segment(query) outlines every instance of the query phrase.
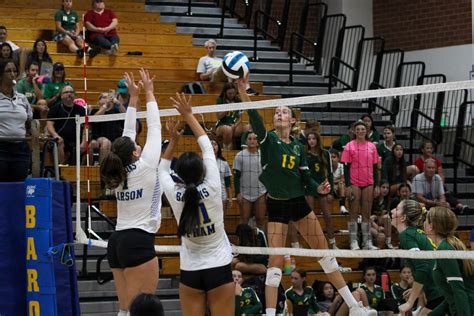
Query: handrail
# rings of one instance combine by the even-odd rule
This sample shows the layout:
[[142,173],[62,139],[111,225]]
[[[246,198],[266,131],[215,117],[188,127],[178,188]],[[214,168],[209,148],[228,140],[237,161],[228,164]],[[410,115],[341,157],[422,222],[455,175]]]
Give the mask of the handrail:
[[[257,42],[258,32],[260,32],[274,40],[280,40],[281,36],[281,31],[282,23],[278,20],[274,18],[270,15],[260,10],[255,11],[254,24],[254,47],[253,58],[251,58],[255,61],[258,60],[257,51]],[[260,15],[262,15],[272,22],[277,26],[278,34],[276,37],[268,32],[262,28],[259,27]]]
[[470,150],[474,151],[474,143],[473,143],[464,137],[464,131],[467,126],[464,125],[466,119],[467,109],[468,106],[474,106],[474,101],[464,101],[460,106],[458,116],[453,153],[453,161],[454,165],[453,168],[454,172],[453,175],[454,181],[454,185],[453,189],[455,196],[458,192],[457,184],[458,174],[457,175],[459,163],[463,163],[472,168],[474,168],[474,164],[472,160],[470,161],[463,159],[462,155],[462,150],[463,144],[471,148]]
[[192,0],[188,0],[188,9],[186,13],[187,16],[191,16],[192,14],[191,8],[191,4]]
[[[303,37],[305,36],[307,23],[308,18],[309,8],[313,6],[316,7],[321,6],[323,11],[321,15],[321,19],[325,17],[327,14],[328,8],[327,4],[323,2],[309,3],[309,0],[305,0],[302,11],[301,16],[300,24],[298,33],[302,35]],[[298,52],[303,50],[303,42],[301,39],[298,43],[297,48]]]
[[[314,64],[314,62],[316,57],[317,43],[314,41],[297,32],[293,32],[291,33],[290,42],[290,48],[289,52],[290,64],[289,81],[289,85],[293,85],[293,71],[294,55],[296,55],[301,58],[306,60]],[[297,36],[298,40],[299,38],[301,43],[304,41],[309,43],[313,45],[314,51],[314,57],[312,58],[305,55],[304,54],[301,50],[295,50],[294,47],[294,40]]]
[[253,0],[243,0],[245,7],[245,12],[244,17],[241,16],[235,13],[235,0],[232,0],[230,6],[227,6],[227,0],[223,0],[221,11],[221,16],[220,29],[218,37],[222,38],[224,35],[224,28],[225,14],[227,10],[228,10],[232,18],[233,16],[234,18],[234,14],[238,16],[240,18],[244,18],[245,22],[248,27],[250,26],[251,13],[253,9]]

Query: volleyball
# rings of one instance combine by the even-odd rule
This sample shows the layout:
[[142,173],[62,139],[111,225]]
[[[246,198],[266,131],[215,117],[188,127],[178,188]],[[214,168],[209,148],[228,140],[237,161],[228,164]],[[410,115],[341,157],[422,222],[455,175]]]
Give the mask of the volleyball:
[[228,53],[224,56],[223,61],[222,67],[224,74],[228,77],[232,79],[237,79],[245,77],[248,73],[250,69],[251,64],[247,56],[243,53],[239,51],[235,51]]

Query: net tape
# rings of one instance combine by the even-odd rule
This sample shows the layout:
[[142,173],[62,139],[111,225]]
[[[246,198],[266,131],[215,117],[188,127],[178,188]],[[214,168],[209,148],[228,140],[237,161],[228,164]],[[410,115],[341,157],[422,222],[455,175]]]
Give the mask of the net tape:
[[[297,106],[307,104],[317,104],[361,100],[373,98],[392,97],[468,89],[474,89],[474,81],[456,81],[453,82],[394,88],[321,95],[247,102],[215,105],[197,106],[193,107],[193,114],[214,113],[218,108],[219,112],[253,109],[259,109],[283,106]],[[474,251],[419,251],[392,249],[378,250],[343,250],[321,249],[282,248],[273,248],[251,247],[232,246],[233,253],[255,255],[287,255],[313,257],[324,257],[329,256],[351,258],[384,258],[393,257],[417,259],[474,259]],[[81,222],[77,220],[76,229],[76,243],[103,248],[107,248],[107,241],[90,239],[86,235],[81,226]],[[92,116],[88,118],[90,122],[100,122],[125,119],[125,113],[102,116]],[[158,253],[179,253],[181,246],[161,246],[157,245],[154,250]],[[162,109],[159,116],[163,117],[180,115],[176,109]],[[77,130],[85,121],[86,117],[76,117]],[[146,111],[137,112],[137,118],[146,118]],[[76,218],[80,218],[80,206],[77,205]],[[98,236],[91,231],[92,235]]]

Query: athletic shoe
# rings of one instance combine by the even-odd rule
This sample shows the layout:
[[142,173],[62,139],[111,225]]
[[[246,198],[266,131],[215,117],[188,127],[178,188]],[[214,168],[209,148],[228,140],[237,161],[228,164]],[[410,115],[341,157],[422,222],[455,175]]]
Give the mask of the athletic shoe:
[[386,245],[387,249],[394,249],[393,244],[392,246],[391,242],[386,242]]
[[358,244],[357,240],[353,240],[350,245],[351,250],[360,250],[359,244]]
[[351,307],[349,311],[349,316],[377,316],[377,311],[363,306],[362,302],[358,302],[358,304]]
[[100,49],[95,48],[91,48],[88,52],[89,53],[89,57],[92,58],[93,58],[99,54],[100,53]]
[[340,207],[340,211],[341,215],[347,215],[349,214],[349,210],[347,210],[347,208],[343,205],[341,206]]
[[412,316],[418,316],[420,313],[422,309],[422,306],[418,306],[417,309],[412,311]]
[[76,50],[76,53],[79,58],[82,58],[84,55],[84,51],[81,47],[80,49]]
[[252,88],[248,88],[246,91],[247,95],[252,96],[258,95],[258,92],[257,92],[253,89]]
[[119,48],[118,44],[113,44],[111,47],[110,52],[111,50],[111,55],[115,55],[114,56],[118,54]]
[[366,250],[379,250],[379,248],[373,245],[372,240],[368,240],[363,246],[363,249]]

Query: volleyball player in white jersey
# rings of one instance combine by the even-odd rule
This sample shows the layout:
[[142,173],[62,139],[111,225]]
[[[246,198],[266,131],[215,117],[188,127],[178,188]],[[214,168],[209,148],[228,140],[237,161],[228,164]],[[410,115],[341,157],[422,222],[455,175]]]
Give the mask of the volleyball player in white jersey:
[[177,143],[180,134],[175,123],[168,122],[167,127],[171,134],[171,140],[162,158],[159,168],[159,178],[166,196],[172,208],[178,223],[178,234],[181,238],[180,267],[181,271],[179,293],[183,316],[199,316],[204,315],[208,303],[212,315],[229,316],[234,315],[234,297],[235,287],[232,276],[231,267],[232,256],[230,243],[224,229],[224,220],[223,207],[221,199],[221,187],[220,176],[211,142],[205,132],[192,114],[191,97],[187,98],[184,94],[177,94],[176,99],[172,99],[175,107],[183,117],[193,132],[202,151],[202,159],[196,152],[186,152],[179,157],[176,164],[176,172],[181,179],[183,183],[176,183],[172,180],[170,167],[174,147]]
[[[123,136],[113,142],[110,154],[101,162],[101,177],[108,188],[115,189],[117,201],[117,221],[116,230],[109,239],[108,246],[108,260],[113,273],[120,307],[119,316],[125,316],[134,297],[140,293],[155,293],[159,277],[158,262],[154,248],[155,233],[159,230],[161,219],[161,190],[157,172],[161,151],[161,127],[159,111],[154,95],[153,79],[149,75],[147,70],[140,69],[141,80],[137,85],[134,81],[133,74],[125,74],[126,84],[131,95],[129,104],[126,114]],[[136,108],[139,92],[142,87],[146,90],[147,112],[147,142],[143,149],[135,143],[136,133]]]

